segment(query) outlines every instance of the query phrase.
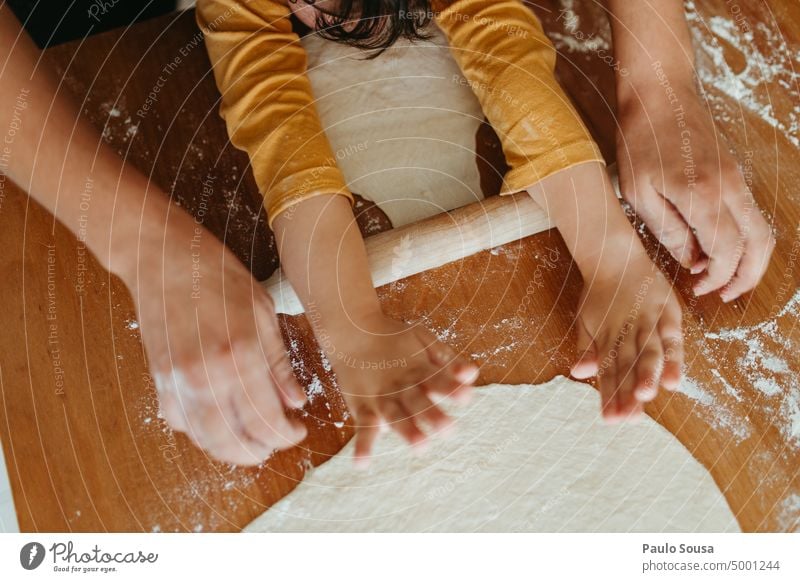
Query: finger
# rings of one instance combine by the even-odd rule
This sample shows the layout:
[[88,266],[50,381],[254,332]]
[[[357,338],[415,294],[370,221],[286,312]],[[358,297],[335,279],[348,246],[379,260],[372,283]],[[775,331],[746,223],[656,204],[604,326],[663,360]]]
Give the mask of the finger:
[[676,391],[680,386],[684,361],[683,336],[681,326],[681,314],[665,313],[662,317],[658,329],[664,354],[664,365],[661,377],[661,384],[666,390]]
[[462,384],[471,384],[477,379],[479,372],[478,367],[473,363],[460,356],[448,345],[440,341],[432,334],[428,330],[423,330],[421,339],[425,344],[428,357],[430,362],[434,365],[444,370],[453,377],[453,379]]
[[644,413],[644,403],[635,400],[626,416],[622,416],[622,421],[636,423],[640,422]]
[[622,418],[627,418],[634,414],[635,409],[638,403],[635,396],[636,378],[636,368],[638,357],[638,347],[635,336],[638,330],[638,322],[629,324],[626,333],[619,343],[618,351],[620,355],[617,359],[617,385],[616,389],[617,413]]
[[261,464],[276,448],[253,439],[243,427],[243,422],[236,404],[232,401],[216,407],[207,406],[197,414],[197,444],[218,460],[242,466],[252,466]]
[[709,258],[702,254],[697,260],[691,267],[690,270],[691,274],[696,275],[701,273],[707,269],[708,265],[708,259]]
[[276,407],[270,403],[266,402],[258,395],[252,398],[242,395],[239,396],[237,413],[241,428],[236,432],[249,440],[254,440],[263,444],[268,447],[270,451],[290,449],[304,440],[307,435],[307,430],[304,424],[296,419],[291,419],[286,416],[280,406]]
[[286,349],[279,331],[277,321],[274,312],[260,309],[256,306],[256,313],[261,350],[262,354],[266,361],[271,382],[277,391],[284,405],[290,408],[301,408],[305,405],[307,398],[304,391],[297,381],[287,355]]
[[602,356],[598,368],[597,379],[598,377],[598,386],[601,397],[601,414],[606,423],[612,424],[617,421],[617,409],[616,392],[617,388],[616,379],[616,368],[617,364],[616,359],[617,355],[615,350],[610,347],[601,346],[599,352]]
[[434,373],[425,383],[428,390],[435,393],[443,395],[461,403],[466,403],[471,396],[473,386],[479,375],[479,369],[475,364],[456,354],[454,350],[440,341],[432,334],[426,330],[421,330],[420,340],[424,342],[429,361],[435,368]]
[[203,448],[214,460],[239,466],[248,467],[257,466],[264,462],[265,459],[269,457],[270,451],[266,452],[262,445],[251,441],[239,440],[212,444]]
[[775,247],[775,240],[766,222],[756,210],[758,217],[753,222],[746,244],[744,252],[735,275],[726,287],[722,290],[721,295],[723,301],[728,302],[735,300],[743,294],[752,290],[756,287],[767,270],[771,256]]
[[253,465],[260,462],[259,454],[248,449],[245,438],[241,433],[237,434],[235,413],[226,406],[225,410],[218,404],[201,403],[195,406],[188,415],[192,438],[196,445],[207,452],[217,460],[242,465]]
[[306,437],[307,431],[304,425],[296,420],[290,420],[286,415],[283,407],[286,401],[281,392],[277,390],[272,380],[276,373],[275,367],[270,368],[262,353],[246,348],[244,354],[236,353],[237,372],[241,374],[240,383],[230,387],[232,393],[237,395],[234,399],[243,427],[247,432],[247,436],[274,449],[282,450],[293,447]]
[[373,411],[365,408],[356,414],[356,429],[354,459],[355,467],[362,468],[366,468],[369,464],[373,445],[379,433],[382,422],[381,418]]
[[264,448],[260,453],[262,461],[275,451],[290,448],[300,442],[306,435],[306,427],[299,421],[286,418],[279,403],[271,406],[260,402],[258,398],[252,399],[244,390],[235,395],[233,404],[241,439],[259,444]]
[[727,206],[715,206],[723,203],[715,198],[710,202],[707,197],[696,196],[699,209],[691,210],[690,224],[694,226],[702,249],[708,259],[708,264],[704,275],[700,276],[694,285],[694,292],[698,297],[720,289],[730,281],[735,272],[741,258],[743,247],[743,242],[738,225]]
[[420,385],[423,390],[429,394],[437,396],[437,402],[446,399],[450,399],[460,404],[465,404],[470,400],[473,389],[473,385],[464,383],[455,378],[451,371],[446,367],[435,367],[432,363],[428,369],[419,375],[425,378]]
[[639,354],[636,366],[636,378],[634,392],[637,402],[650,402],[657,396],[661,376],[664,366],[664,354],[661,338],[655,325],[647,325],[642,327],[637,335],[637,342]]
[[669,199],[648,184],[637,185],[637,199],[634,208],[637,214],[651,232],[683,268],[690,268],[697,261],[701,254],[700,246],[692,229],[678,210]]
[[417,449],[421,449],[426,444],[426,437],[413,420],[410,413],[394,399],[383,399],[379,405],[379,411],[389,425],[391,429],[398,433],[408,444]]
[[571,375],[578,379],[586,379],[598,374],[598,362],[595,345],[593,339],[585,327],[581,319],[579,317],[576,322],[576,328],[577,338],[576,343],[578,356],[577,360],[571,369]]
[[415,420],[421,420],[428,424],[434,431],[448,433],[453,428],[453,420],[434,404],[422,390],[415,388],[411,388],[405,390],[401,395],[401,402]]

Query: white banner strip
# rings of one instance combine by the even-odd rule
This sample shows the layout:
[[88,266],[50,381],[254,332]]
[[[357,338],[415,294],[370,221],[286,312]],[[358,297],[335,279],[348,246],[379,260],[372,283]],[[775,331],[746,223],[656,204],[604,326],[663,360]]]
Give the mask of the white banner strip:
[[585,580],[771,580],[800,580],[800,537],[790,534],[460,534],[358,534],[352,535],[300,534],[0,534],[0,570],[3,580],[89,579],[98,580],[185,580],[195,574],[199,580],[258,580],[391,581],[428,581],[440,576],[446,580],[553,580],[583,576]]

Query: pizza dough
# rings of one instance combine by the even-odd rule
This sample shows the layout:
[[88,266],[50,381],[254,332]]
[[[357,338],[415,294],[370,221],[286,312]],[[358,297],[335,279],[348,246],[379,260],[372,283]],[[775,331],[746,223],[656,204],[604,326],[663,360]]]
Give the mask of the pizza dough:
[[366,532],[488,531],[493,532],[595,532],[723,532],[740,531],[735,518],[710,475],[672,435],[648,417],[640,423],[605,427],[599,416],[599,396],[592,387],[560,377],[544,385],[495,385],[479,389],[469,407],[450,409],[457,420],[457,431],[450,439],[436,438],[423,456],[413,456],[394,434],[385,435],[379,442],[369,469],[361,472],[352,466],[353,441],[331,460],[309,473],[295,490],[244,529],[249,532]]
[[413,42],[401,40],[375,59],[367,60],[363,51],[308,34],[302,41],[308,55],[308,73],[324,130],[332,146],[336,160],[351,190],[376,203],[388,216],[395,228],[483,199],[476,156],[476,134],[484,119],[480,105],[451,55],[443,34],[434,24],[426,28],[431,40]]

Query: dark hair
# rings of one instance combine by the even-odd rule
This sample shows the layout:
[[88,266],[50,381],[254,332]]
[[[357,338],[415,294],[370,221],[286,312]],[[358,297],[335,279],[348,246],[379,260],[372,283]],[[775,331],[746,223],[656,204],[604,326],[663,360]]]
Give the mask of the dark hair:
[[[422,40],[428,38],[423,29],[433,17],[430,0],[339,0],[335,9],[319,9],[316,25],[317,33],[324,38],[359,48],[376,50],[370,57],[376,56],[391,46],[401,37],[413,40]],[[314,5],[317,0],[304,0],[308,4]]]

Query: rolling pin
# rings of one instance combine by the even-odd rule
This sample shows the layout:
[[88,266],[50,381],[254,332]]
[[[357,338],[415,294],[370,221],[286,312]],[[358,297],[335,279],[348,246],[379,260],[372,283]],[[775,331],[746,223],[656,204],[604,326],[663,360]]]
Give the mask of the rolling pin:
[[[436,216],[366,238],[365,243],[373,284],[377,287],[459,260],[471,255],[550,229],[552,225],[545,211],[526,193],[506,196],[494,196]],[[262,284],[274,300],[276,312],[294,315],[302,313],[304,309],[291,285],[279,269]]]

